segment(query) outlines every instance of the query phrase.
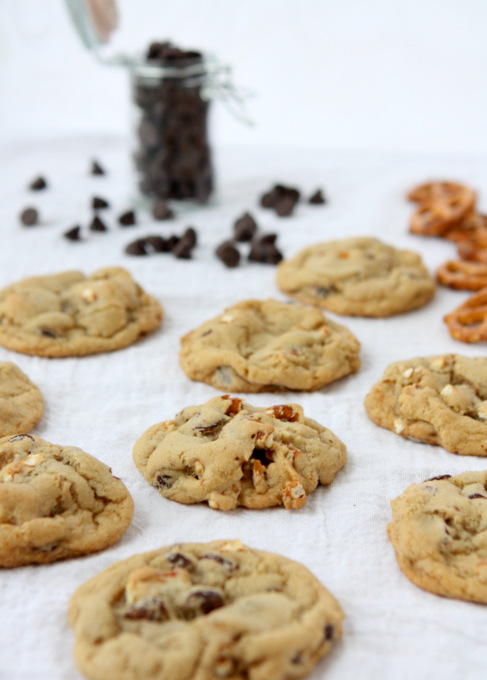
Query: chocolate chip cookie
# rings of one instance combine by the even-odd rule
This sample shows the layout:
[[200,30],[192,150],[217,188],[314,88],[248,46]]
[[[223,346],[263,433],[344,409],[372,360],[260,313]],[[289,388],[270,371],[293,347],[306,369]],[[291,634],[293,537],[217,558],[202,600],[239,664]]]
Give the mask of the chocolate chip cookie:
[[254,407],[240,399],[226,396],[213,398],[205,404],[184,408],[175,418],[155,425],[148,429],[136,443],[133,450],[133,456],[136,466],[150,484],[156,487],[164,497],[183,503],[207,502],[212,509],[231,510],[239,506],[257,509],[280,505],[288,509],[297,509],[305,505],[308,495],[320,484],[330,484],[346,461],[346,447],[332,432],[315,421],[304,416],[303,409],[297,404],[278,405],[266,409]]
[[132,519],[133,503],[128,491],[120,480],[112,475],[107,466],[88,454],[75,447],[53,445],[29,434],[0,438],[0,567],[12,567],[36,563],[45,563],[98,551],[114,543],[124,534]]
[[441,446],[451,452],[466,455],[487,456],[487,357],[469,358],[454,354],[449,354],[394,362],[387,367],[382,378],[372,389],[365,399],[365,408],[370,418],[377,424],[413,441]]
[[30,431],[41,419],[43,412],[44,404],[41,392],[17,366],[10,362],[0,362],[0,437],[9,436]]
[[393,248],[377,239],[368,237],[356,237],[338,241],[320,243],[307,247],[292,258],[284,261],[278,266],[276,280],[280,289],[287,294],[303,302],[319,306],[338,314],[371,317],[386,317],[420,307],[431,299],[435,291],[435,283],[417,253]]
[[297,304],[290,304],[272,300],[246,300],[231,306],[222,313],[184,336],[181,341],[180,362],[185,373],[192,379],[207,383],[223,391],[256,392],[294,390],[314,391],[335,380],[358,370],[360,363],[358,356],[360,344],[353,334],[344,327],[326,318],[320,310]]
[[214,680],[218,678],[233,680],[280,680],[302,678],[310,672],[341,635],[341,625],[344,615],[337,601],[303,565],[275,554],[245,547],[239,540],[178,544],[135,556],[114,564],[79,587],[72,597],[69,608],[69,621],[75,633],[74,658],[81,671],[91,680],[118,680]]
[[28,354],[49,357],[80,356],[119,349],[134,343],[139,337],[152,331],[160,325],[162,318],[162,309],[157,300],[144,292],[133,280],[126,270],[115,266],[99,270],[89,277],[75,271],[25,279],[0,291],[0,345],[12,350]]
[[444,475],[410,486],[397,498],[391,502],[393,519],[386,529],[396,553],[398,563],[402,571],[415,585],[439,595],[487,604],[487,471],[464,473],[456,476]]

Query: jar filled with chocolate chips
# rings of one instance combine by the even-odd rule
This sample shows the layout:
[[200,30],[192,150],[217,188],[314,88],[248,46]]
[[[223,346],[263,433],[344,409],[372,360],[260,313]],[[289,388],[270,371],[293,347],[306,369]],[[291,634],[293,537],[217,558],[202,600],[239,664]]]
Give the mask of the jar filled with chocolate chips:
[[142,195],[154,199],[192,200],[201,203],[206,203],[212,194],[214,186],[211,148],[208,136],[208,116],[210,105],[207,88],[210,75],[210,67],[201,52],[181,49],[168,42],[155,42],[149,46],[144,60],[132,66],[132,95],[135,108],[135,140],[134,159],[137,171],[137,184]]

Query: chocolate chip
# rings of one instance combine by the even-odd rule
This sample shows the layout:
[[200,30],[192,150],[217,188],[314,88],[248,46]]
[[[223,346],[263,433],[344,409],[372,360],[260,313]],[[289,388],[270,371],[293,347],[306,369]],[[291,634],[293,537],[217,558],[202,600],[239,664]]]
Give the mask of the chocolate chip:
[[126,226],[134,226],[136,223],[136,215],[134,211],[133,210],[129,210],[120,215],[118,219],[120,225],[125,227]]
[[254,219],[251,214],[247,212],[239,218],[238,218],[234,224],[234,229],[235,239],[239,242],[243,242],[250,241],[256,233],[257,229],[257,225]]
[[325,198],[321,189],[318,189],[311,195],[308,201],[310,205],[311,204],[317,205],[320,204],[324,204],[327,202]]
[[333,639],[335,631],[335,627],[331,624],[327,624],[325,627],[324,632],[324,638],[325,640],[329,640]]
[[487,497],[483,495],[478,493],[475,493],[468,496],[469,499],[475,499],[479,498],[486,499],[487,501]]
[[327,297],[334,292],[338,291],[337,290],[336,285],[332,284],[328,286],[316,286],[315,288],[315,292],[318,296],[323,298]]
[[172,565],[187,569],[190,566],[192,566],[192,562],[185,556],[181,553],[170,553],[167,557],[167,559]]
[[71,241],[80,241],[81,239],[81,228],[78,224],[64,233],[63,236],[67,239]]
[[273,461],[271,452],[264,449],[254,449],[252,453],[251,458],[260,461],[260,463],[266,467],[272,463]]
[[186,613],[196,615],[201,614],[206,615],[215,610],[222,607],[225,603],[221,594],[215,590],[203,589],[201,590],[193,591],[187,598],[185,603]]
[[236,565],[232,562],[224,558],[217,554],[210,553],[201,556],[201,559],[207,559],[212,560],[224,567],[232,571],[236,568]]
[[216,256],[221,260],[226,267],[231,268],[237,267],[240,261],[240,253],[231,241],[223,241],[217,248],[215,252]]
[[168,475],[165,475],[159,474],[156,479],[157,483],[160,487],[167,488],[171,488],[173,485],[173,481],[172,477]]
[[144,256],[149,254],[146,247],[146,239],[137,239],[126,246],[124,250],[126,254],[138,256]]
[[158,235],[150,236],[145,237],[145,243],[152,248],[154,252],[159,252],[157,253],[165,252],[169,252],[170,250],[168,246],[167,240],[162,237]]
[[155,219],[160,221],[165,220],[171,219],[174,215],[173,211],[169,207],[164,199],[159,199],[161,200],[156,201],[152,209],[152,214]]
[[197,242],[197,234],[196,230],[192,227],[188,227],[183,234],[182,239],[183,240],[185,241],[192,247],[196,246]]
[[295,204],[300,200],[300,193],[298,189],[292,187],[288,187],[277,183],[271,190],[261,196],[260,203],[263,207],[270,208],[274,208],[279,216],[286,216],[290,214],[294,208]]
[[161,621],[169,618],[164,602],[159,598],[155,598],[152,601],[143,603],[138,605],[134,605],[124,613],[124,618],[135,620],[148,620]]
[[41,334],[48,337],[52,338],[56,338],[56,337],[55,333],[52,330],[44,328],[42,329],[40,329]]
[[108,229],[102,220],[96,215],[95,215],[91,223],[90,222],[89,228],[91,231],[102,232],[106,232],[109,230]]
[[275,245],[276,235],[274,234],[269,234],[253,238],[251,249],[247,258],[251,261],[267,264],[278,264],[283,258],[282,254]]
[[451,475],[447,474],[443,475],[442,475],[426,479],[425,482],[430,481],[441,480],[451,478]]
[[177,236],[175,235],[171,235],[167,240],[167,242],[168,252],[172,252],[177,245],[178,245],[181,239]]
[[276,214],[281,217],[290,216],[293,212],[296,202],[293,198],[288,196],[284,196],[277,201],[274,207]]
[[48,186],[46,181],[44,177],[40,176],[36,178],[29,184],[29,189],[33,191],[39,191],[44,189]]
[[92,208],[95,210],[109,208],[110,206],[108,202],[104,199],[100,197],[96,196],[95,195],[92,199]]
[[92,162],[90,173],[93,175],[105,175],[106,173],[105,171],[98,161],[94,160]]
[[9,443],[12,442],[20,441],[25,439],[28,438],[35,442],[35,438],[29,434],[20,434],[8,439]]
[[173,247],[171,251],[174,256],[179,259],[192,259],[192,251],[193,247],[190,240],[188,240],[181,238],[177,244]]
[[28,207],[22,211],[20,215],[20,219],[21,223],[25,226],[33,226],[38,224],[39,217],[39,213],[36,209],[32,207]]

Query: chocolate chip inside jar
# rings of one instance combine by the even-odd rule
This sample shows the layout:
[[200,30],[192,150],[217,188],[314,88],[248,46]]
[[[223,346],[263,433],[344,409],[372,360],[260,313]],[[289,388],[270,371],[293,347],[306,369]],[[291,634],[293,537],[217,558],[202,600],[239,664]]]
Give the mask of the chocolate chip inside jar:
[[[213,190],[213,175],[211,150],[208,139],[207,120],[209,101],[201,95],[208,76],[203,56],[199,51],[181,49],[168,42],[155,42],[149,46],[144,59],[133,71],[133,100],[138,112],[138,121],[136,125],[136,149],[134,157],[138,173],[138,185],[142,194],[155,199],[194,200],[206,204]],[[156,212],[155,219],[168,219],[171,213],[162,206]]]

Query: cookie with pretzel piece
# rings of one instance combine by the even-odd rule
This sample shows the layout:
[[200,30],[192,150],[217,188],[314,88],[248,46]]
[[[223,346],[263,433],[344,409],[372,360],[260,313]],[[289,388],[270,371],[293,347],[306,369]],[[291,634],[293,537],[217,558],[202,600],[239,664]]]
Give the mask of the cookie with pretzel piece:
[[400,569],[414,584],[425,590],[442,596],[487,604],[487,471],[466,472],[455,476],[445,474],[408,487],[401,495],[391,502],[393,519],[387,527],[388,536],[394,548]]
[[133,503],[129,493],[121,481],[112,475],[110,469],[97,459],[75,447],[55,445],[29,434],[0,438],[0,567],[12,567],[29,564],[42,564],[99,551],[118,541],[131,523],[133,512]]
[[371,420],[381,427],[388,429],[405,438],[416,442],[442,446],[448,451],[464,455],[487,456],[487,357],[468,358],[457,354],[446,354],[394,362],[387,367],[380,381],[375,384],[365,399],[365,408]]
[[208,543],[180,543],[137,555],[116,563],[79,587],[72,597],[69,607],[69,621],[75,633],[74,658],[81,671],[92,680],[105,680],[109,677],[127,680],[261,680],[297,680],[307,675],[340,638],[343,613],[339,604],[311,572],[302,565],[279,555],[249,548],[237,540],[221,540]]
[[139,438],[133,449],[133,461],[146,480],[166,498],[188,504],[207,502],[212,509],[231,510],[239,506],[257,509],[281,505],[288,509],[298,509],[305,505],[308,495],[320,484],[329,485],[346,461],[346,447],[331,431],[304,415],[302,408],[296,404],[287,404],[264,408],[254,407],[240,399],[226,395],[214,398],[202,405],[184,408],[175,418],[152,426]]

